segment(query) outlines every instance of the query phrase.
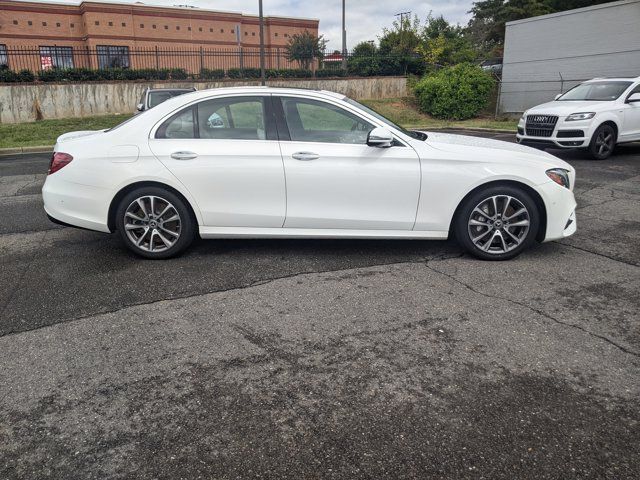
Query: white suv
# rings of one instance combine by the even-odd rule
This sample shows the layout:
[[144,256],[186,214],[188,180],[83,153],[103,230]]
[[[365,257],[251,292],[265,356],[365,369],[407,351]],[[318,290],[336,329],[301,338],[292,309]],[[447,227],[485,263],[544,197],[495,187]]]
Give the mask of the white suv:
[[599,160],[608,158],[612,153],[616,144],[636,141],[640,141],[640,78],[626,78],[594,79],[581,84],[558,96],[554,101],[537,106],[525,111],[518,124],[517,141],[522,144],[542,148],[551,147],[558,148],[586,148],[592,157]]

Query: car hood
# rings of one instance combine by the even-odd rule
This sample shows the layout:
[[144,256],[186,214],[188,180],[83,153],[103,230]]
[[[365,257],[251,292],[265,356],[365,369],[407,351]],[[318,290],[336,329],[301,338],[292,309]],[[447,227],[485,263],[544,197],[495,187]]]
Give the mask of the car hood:
[[[486,162],[489,157],[491,161],[518,162],[529,164],[537,164],[545,168],[563,168],[571,171],[575,171],[568,163],[544,151],[514,143],[472,136],[451,134],[436,132],[425,132],[428,136],[424,143],[433,148],[456,154],[460,154],[471,161]],[[490,151],[503,151],[507,155],[491,155]],[[485,155],[474,155],[469,153],[470,148],[479,154],[481,150]]]
[[611,107],[611,102],[591,101],[551,101],[528,109],[525,113],[526,115],[539,114],[543,114],[563,116],[567,116],[573,113],[588,112],[598,112],[612,108]]

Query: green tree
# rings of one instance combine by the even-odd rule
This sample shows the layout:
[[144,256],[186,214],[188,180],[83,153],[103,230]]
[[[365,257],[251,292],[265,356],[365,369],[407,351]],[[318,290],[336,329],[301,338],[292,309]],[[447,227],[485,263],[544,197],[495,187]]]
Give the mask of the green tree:
[[327,43],[323,36],[317,37],[306,29],[302,34],[294,34],[290,39],[286,47],[286,53],[289,61],[296,61],[304,69],[310,69],[312,62],[316,59],[322,60],[324,54],[324,50]]
[[452,25],[441,16],[434,17],[430,13],[421,34],[421,44],[417,47],[416,51],[421,54],[427,63],[431,65],[453,65],[455,64],[474,61],[477,57],[477,53],[472,44],[466,36],[464,28],[458,25]]
[[361,76],[370,76],[380,74],[380,59],[378,49],[373,42],[361,42],[354,47],[348,62],[348,69],[350,73]]
[[406,17],[401,20],[394,21],[391,28],[384,28],[382,36],[379,37],[379,55],[385,58],[381,65],[382,73],[394,73],[398,74],[407,73],[423,73],[424,69],[422,60],[417,56],[416,51],[421,42],[421,38],[420,34],[421,26],[418,16],[415,14],[413,18]]

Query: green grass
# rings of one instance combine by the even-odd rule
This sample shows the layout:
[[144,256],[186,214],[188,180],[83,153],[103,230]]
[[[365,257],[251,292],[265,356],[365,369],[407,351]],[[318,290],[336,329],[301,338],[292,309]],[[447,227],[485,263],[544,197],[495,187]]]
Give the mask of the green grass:
[[[57,137],[63,133],[79,130],[99,130],[113,127],[131,116],[127,114],[53,120],[44,120],[36,122],[17,124],[0,124],[0,148],[15,147],[53,145]],[[421,128],[426,129],[464,127],[502,129],[516,131],[517,122],[513,120],[496,120],[491,117],[483,117],[462,121],[448,121],[435,119],[418,111],[409,98],[396,98],[395,99],[365,100],[360,102],[385,116],[394,122],[406,128]],[[329,118],[318,118],[318,128],[323,128]],[[250,124],[255,127],[255,121]]]
[[422,128],[426,129],[443,128],[451,128],[455,127],[460,128],[468,127],[473,128],[485,128],[511,130],[515,132],[517,127],[517,120],[497,120],[492,117],[482,117],[461,121],[436,119],[420,112],[412,102],[410,98],[394,98],[392,99],[368,100],[360,100],[360,102],[376,111],[398,124],[406,128]]
[[0,124],[0,148],[13,147],[53,145],[58,136],[71,131],[82,130],[97,130],[110,128],[120,123],[132,115],[126,114],[121,115],[111,115],[64,119],[48,120],[18,124]]

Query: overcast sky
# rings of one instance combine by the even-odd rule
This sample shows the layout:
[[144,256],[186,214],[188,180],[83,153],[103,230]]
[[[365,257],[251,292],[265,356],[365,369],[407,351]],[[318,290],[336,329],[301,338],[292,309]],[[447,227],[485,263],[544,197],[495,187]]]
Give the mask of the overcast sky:
[[[347,36],[349,49],[362,40],[376,40],[383,27],[392,25],[395,13],[410,11],[417,14],[422,20],[431,10],[435,16],[442,15],[450,22],[466,24],[469,18],[467,12],[470,8],[473,0],[433,0],[429,1],[411,0],[346,0],[347,10]],[[329,41],[328,49],[341,49],[341,0],[263,0],[264,11],[265,15],[279,15],[320,19],[320,33]],[[166,5],[187,4],[202,8],[256,14],[258,13],[258,0],[141,0],[145,4]],[[135,3],[119,0],[111,0],[123,3]],[[81,3],[77,1],[66,1],[63,3]]]

